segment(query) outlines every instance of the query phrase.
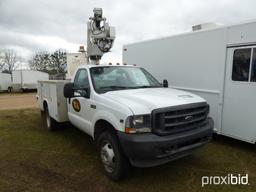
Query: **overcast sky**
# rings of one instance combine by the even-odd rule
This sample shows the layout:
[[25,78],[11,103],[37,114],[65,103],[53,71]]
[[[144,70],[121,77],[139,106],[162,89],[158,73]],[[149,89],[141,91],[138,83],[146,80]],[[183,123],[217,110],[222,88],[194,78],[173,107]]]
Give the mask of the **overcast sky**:
[[215,22],[221,24],[231,24],[256,19],[256,0],[125,0],[74,0],[70,1],[58,0],[0,0],[0,49],[5,48],[13,48],[22,56],[27,58],[35,52],[47,50],[52,51],[59,48],[63,48],[71,52],[77,52],[79,45],[86,44],[86,23],[89,17],[93,15],[92,11],[94,7],[102,7],[104,15],[112,26],[116,26],[116,38],[114,46],[111,53],[105,54],[102,59],[103,62],[121,62],[122,58],[122,45],[138,41],[166,36],[179,33],[190,31],[192,25],[208,22]]

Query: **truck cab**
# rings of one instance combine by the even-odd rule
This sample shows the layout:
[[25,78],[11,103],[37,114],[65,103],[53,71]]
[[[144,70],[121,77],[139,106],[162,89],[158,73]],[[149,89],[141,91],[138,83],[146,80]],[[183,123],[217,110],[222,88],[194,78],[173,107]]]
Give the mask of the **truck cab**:
[[[197,149],[208,143],[211,137],[213,128],[213,120],[208,116],[209,110],[209,106],[205,100],[198,96],[184,91],[168,88],[167,82],[162,84],[143,68],[131,65],[105,65],[84,65],[79,67],[70,82],[65,82],[63,87],[58,90],[64,93],[61,97],[66,98],[66,106],[67,120],[71,122],[74,126],[80,129],[92,137],[98,147],[103,169],[107,176],[114,180],[118,180],[126,174],[130,165],[137,167],[147,167],[156,166],[188,155],[192,153]],[[39,99],[42,103],[40,106],[45,119],[48,130],[53,130],[58,124],[58,115],[51,115],[49,104],[42,104],[46,99],[42,98],[44,94],[40,93]],[[57,98],[58,105],[63,105],[58,100],[63,101],[63,99]]]

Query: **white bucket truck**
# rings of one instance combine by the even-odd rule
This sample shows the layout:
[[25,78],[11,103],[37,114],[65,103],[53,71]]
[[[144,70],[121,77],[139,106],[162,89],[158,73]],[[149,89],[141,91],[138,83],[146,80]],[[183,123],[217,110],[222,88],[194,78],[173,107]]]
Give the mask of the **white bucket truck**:
[[[209,107],[205,100],[200,97],[190,93],[179,90],[168,88],[168,82],[164,81],[163,85],[158,82],[153,76],[144,69],[140,67],[129,65],[102,65],[87,65],[79,66],[74,75],[71,81],[45,81],[39,82],[38,91],[38,100],[46,125],[49,130],[54,130],[60,123],[69,121],[75,126],[91,136],[95,141],[99,149],[99,154],[105,174],[113,180],[118,180],[127,173],[129,166],[144,167],[156,166],[188,155],[192,153],[197,149],[207,144],[211,137],[213,129],[213,120],[208,117]],[[94,52],[88,51],[88,55],[96,64],[102,53],[111,47],[110,43],[114,39],[110,39],[100,43],[100,46],[105,45],[98,50],[94,50]],[[100,10],[96,8],[94,17],[90,26],[98,26],[97,19],[102,18],[97,15]],[[104,30],[109,38],[111,32]],[[93,32],[90,34],[99,34],[99,32]]]

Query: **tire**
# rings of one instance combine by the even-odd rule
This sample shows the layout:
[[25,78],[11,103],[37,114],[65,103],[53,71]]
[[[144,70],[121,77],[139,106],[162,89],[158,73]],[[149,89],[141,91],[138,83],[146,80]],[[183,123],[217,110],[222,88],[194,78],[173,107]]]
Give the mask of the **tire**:
[[114,133],[108,132],[103,132],[99,137],[97,141],[99,150],[99,154],[101,162],[105,175],[109,177],[112,180],[117,181],[123,178],[127,175],[130,165],[128,160],[123,153],[117,137]]
[[58,127],[58,122],[52,118],[50,117],[48,107],[46,106],[44,110],[45,111],[41,111],[41,115],[42,115],[43,122],[48,131],[55,131]]
[[8,87],[8,92],[11,93],[12,91],[12,87]]
[[219,139],[219,135],[217,133],[213,133],[212,136],[213,141],[214,140],[218,140]]

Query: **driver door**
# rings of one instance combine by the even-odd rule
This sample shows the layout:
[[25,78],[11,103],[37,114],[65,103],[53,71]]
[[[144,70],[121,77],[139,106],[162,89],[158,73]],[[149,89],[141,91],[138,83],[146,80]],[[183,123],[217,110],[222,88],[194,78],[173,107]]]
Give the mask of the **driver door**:
[[[85,69],[81,69],[77,71],[74,82],[74,89],[75,89],[74,93],[75,97],[70,99],[68,103],[69,118],[72,124],[73,124],[77,127],[85,132],[90,135],[92,135],[91,126],[90,112],[91,108],[90,107],[91,103],[90,96],[90,86],[88,76],[88,71]],[[87,89],[87,92],[84,90]]]

